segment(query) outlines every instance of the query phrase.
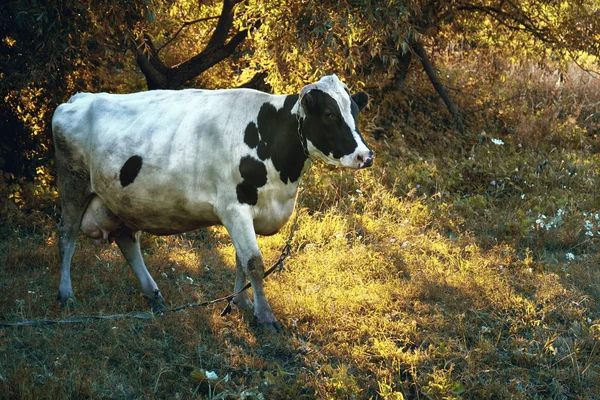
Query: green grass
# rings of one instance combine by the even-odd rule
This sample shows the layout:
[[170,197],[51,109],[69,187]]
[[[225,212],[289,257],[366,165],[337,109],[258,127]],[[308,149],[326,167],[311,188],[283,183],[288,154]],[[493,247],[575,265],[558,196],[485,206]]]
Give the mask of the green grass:
[[[293,245],[294,251],[283,273],[266,279],[266,293],[284,329],[280,334],[258,328],[252,319],[237,312],[220,318],[221,305],[169,314],[152,320],[93,321],[86,324],[0,329],[0,398],[52,398],[353,399],[527,399],[600,398],[600,258],[599,251],[600,223],[598,136],[582,130],[576,121],[549,118],[541,129],[540,116],[521,116],[516,134],[487,126],[463,139],[453,134],[415,135],[399,122],[392,124],[392,136],[372,142],[377,159],[375,168],[354,173],[317,164],[311,174]],[[39,211],[21,215],[12,210],[0,243],[0,320],[11,322],[36,318],[59,319],[88,314],[108,315],[147,310],[137,282],[115,245],[96,246],[82,236],[73,261],[72,279],[77,301],[73,309],[61,310],[55,300],[59,276],[55,221]],[[142,236],[146,263],[166,298],[173,306],[228,295],[234,282],[234,252],[224,228],[215,228],[169,237]],[[258,238],[267,265],[276,260],[289,232],[289,224],[279,235]],[[213,371],[219,378],[207,379]]]

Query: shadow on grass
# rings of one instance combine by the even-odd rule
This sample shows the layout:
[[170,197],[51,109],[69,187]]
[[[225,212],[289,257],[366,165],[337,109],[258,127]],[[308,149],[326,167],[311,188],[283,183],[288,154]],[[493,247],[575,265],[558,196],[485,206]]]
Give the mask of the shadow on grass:
[[[83,397],[138,398],[173,398],[238,396],[245,391],[257,393],[266,391],[265,376],[277,376],[280,369],[296,362],[294,344],[285,332],[274,333],[257,326],[252,316],[243,315],[234,308],[230,315],[223,317],[219,315],[225,303],[206,307],[192,308],[146,320],[93,321],[88,323],[29,328],[11,328],[0,330],[0,398],[79,398]],[[72,279],[77,301],[72,309],[61,310],[55,300],[59,277],[59,269],[55,234],[13,238],[1,245],[0,252],[3,296],[0,300],[0,320],[10,322],[40,318],[57,320],[79,315],[109,315],[148,310],[137,280],[115,245],[94,246],[84,238],[80,238],[73,262]],[[232,293],[235,276],[235,256],[225,231],[217,229],[170,237],[142,237],[142,250],[147,266],[169,304],[173,306],[221,297]]]

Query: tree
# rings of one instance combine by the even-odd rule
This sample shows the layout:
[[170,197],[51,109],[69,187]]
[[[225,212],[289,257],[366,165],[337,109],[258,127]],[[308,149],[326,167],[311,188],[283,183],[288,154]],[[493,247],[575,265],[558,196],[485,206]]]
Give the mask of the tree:
[[[220,15],[203,16],[191,21],[185,21],[174,35],[166,41],[164,45],[157,49],[148,33],[142,33],[141,44],[137,46],[136,57],[137,62],[147,81],[148,89],[170,89],[179,88],[202,73],[233,54],[249,33],[247,29],[241,30],[230,36],[234,18],[233,11],[235,5],[243,0],[223,0]],[[214,20],[218,20],[211,35],[206,42],[202,51],[180,63],[170,67],[160,58],[159,51],[169,44],[188,26]],[[199,7],[201,12],[212,11],[214,7]]]
[[587,56],[600,57],[600,39],[598,25],[600,18],[600,1],[577,0],[570,2],[555,1],[543,2],[492,0],[423,0],[417,1],[395,0],[382,5],[372,1],[322,2],[285,1],[275,0],[267,2],[248,0],[241,9],[240,19],[248,24],[260,20],[262,25],[251,37],[252,59],[248,61],[255,69],[267,72],[269,82],[282,89],[291,89],[324,73],[333,71],[349,77],[359,85],[385,91],[393,90],[402,83],[411,62],[418,60],[437,92],[443,100],[457,128],[463,129],[463,118],[458,107],[451,98],[431,58],[428,46],[442,43],[453,37],[461,36],[474,46],[496,47],[513,54],[520,52],[520,57],[532,59],[547,59],[548,51],[552,52],[554,59],[571,59],[576,61]]

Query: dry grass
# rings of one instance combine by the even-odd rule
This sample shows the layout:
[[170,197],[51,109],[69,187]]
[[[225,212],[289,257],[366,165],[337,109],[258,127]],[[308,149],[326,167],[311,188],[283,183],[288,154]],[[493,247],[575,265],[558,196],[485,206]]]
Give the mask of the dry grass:
[[[266,332],[238,312],[220,318],[220,306],[166,315],[149,321],[126,320],[32,328],[13,328],[0,330],[0,398],[106,398],[423,399],[551,399],[600,397],[600,280],[598,242],[600,235],[598,132],[590,122],[598,109],[588,112],[588,117],[573,113],[593,107],[592,90],[587,88],[566,88],[561,95],[572,102],[529,112],[529,99],[506,104],[504,126],[483,117],[469,139],[420,132],[413,126],[434,126],[438,123],[424,112],[414,112],[414,121],[390,121],[390,137],[372,143],[377,156],[377,167],[353,174],[318,165],[320,171],[311,176],[291,259],[283,273],[266,281],[267,295],[285,330],[281,333]],[[146,309],[135,278],[114,246],[96,247],[82,237],[73,262],[73,283],[77,301],[74,309],[60,310],[55,300],[59,272],[54,221],[36,212],[23,219],[13,218],[0,246],[1,291],[0,320],[10,321],[92,314],[117,314]],[[227,295],[233,287],[235,253],[223,228],[216,228],[174,237],[142,237],[147,265],[168,300],[175,305]],[[266,260],[276,260],[287,235],[288,225],[280,235],[258,239]],[[530,96],[548,100],[549,94],[530,85]],[[210,381],[205,375],[212,370],[219,378]]]

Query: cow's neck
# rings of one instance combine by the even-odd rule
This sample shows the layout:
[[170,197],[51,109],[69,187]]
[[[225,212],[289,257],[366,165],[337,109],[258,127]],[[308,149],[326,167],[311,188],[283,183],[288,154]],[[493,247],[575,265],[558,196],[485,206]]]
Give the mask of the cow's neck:
[[271,158],[276,169],[279,171],[281,180],[286,184],[290,183],[297,186],[300,178],[310,162],[306,149],[306,139],[303,133],[301,137],[302,120],[293,110],[297,109],[297,105],[298,95],[291,95],[286,98],[280,117],[277,122],[278,127],[276,136],[274,134],[273,143],[271,149]]

